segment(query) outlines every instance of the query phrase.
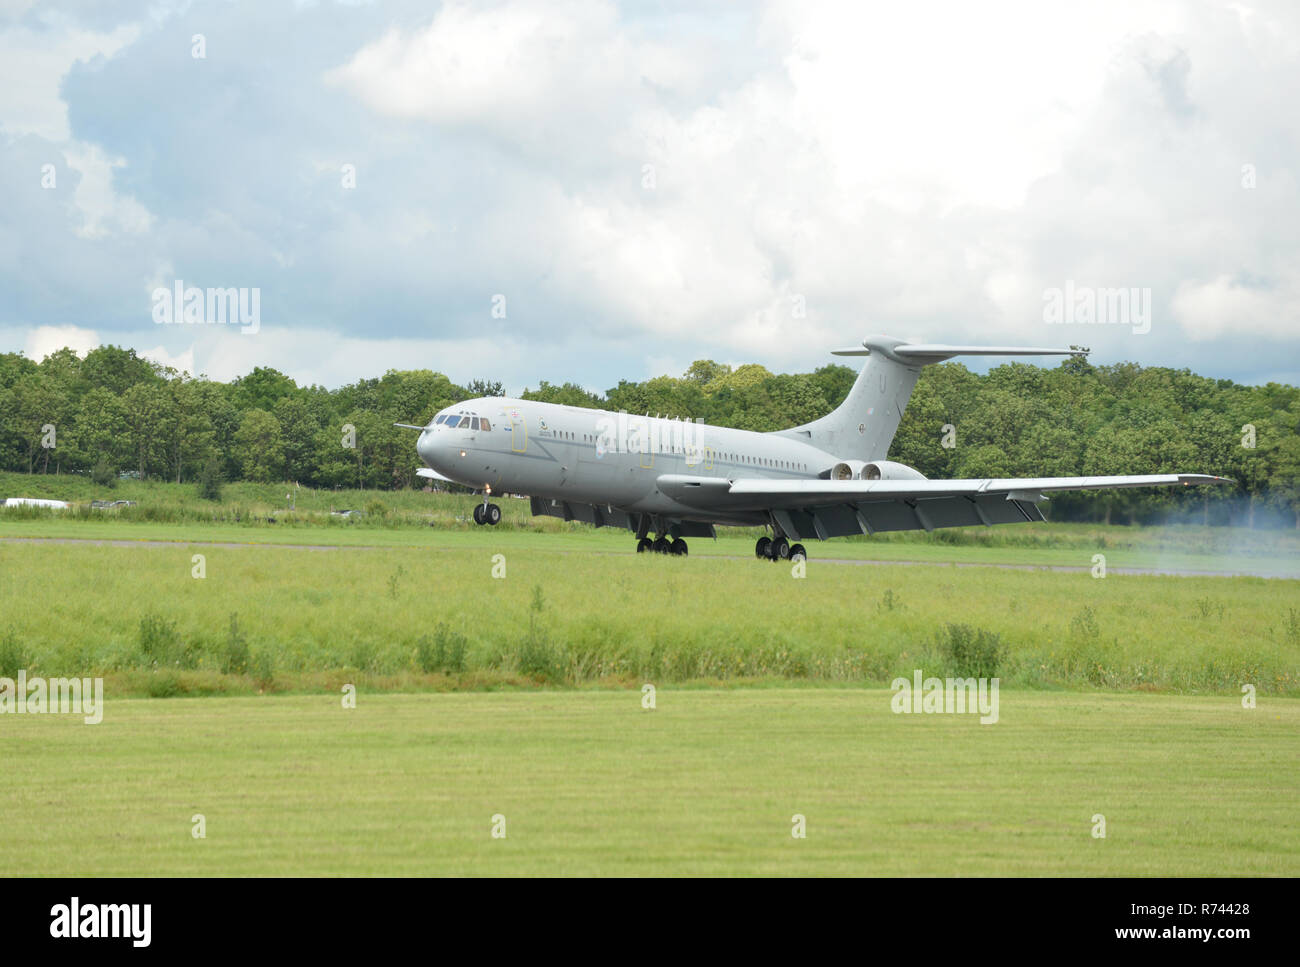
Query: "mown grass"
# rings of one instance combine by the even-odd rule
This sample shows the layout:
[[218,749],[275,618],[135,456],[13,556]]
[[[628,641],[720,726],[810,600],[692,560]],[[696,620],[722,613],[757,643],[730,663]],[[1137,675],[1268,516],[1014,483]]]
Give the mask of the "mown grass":
[[[811,563],[801,580],[787,567],[740,559],[558,553],[541,534],[503,551],[486,538],[479,548],[439,553],[408,548],[311,550],[280,547],[114,546],[0,543],[0,654],[22,654],[32,674],[110,676],[121,691],[153,695],[334,689],[342,680],[404,690],[728,681],[881,684],[913,672],[967,674],[973,664],[1011,686],[1232,693],[1251,683],[1264,695],[1300,695],[1300,582],[1255,578],[1177,578],[913,565],[864,568]],[[195,554],[203,555],[203,577],[196,578]]]
[[[886,689],[660,690],[654,710],[643,710],[639,693],[598,691],[403,696],[359,692],[356,709],[344,709],[337,696],[157,701],[125,701],[109,693],[103,723],[86,727],[76,716],[3,716],[0,736],[6,779],[0,790],[0,874],[155,875],[717,874],[1239,876],[1300,874],[1299,775],[1295,769],[1300,703],[1278,698],[1244,710],[1237,698],[1002,691],[1000,722],[984,727],[971,715],[894,715]],[[790,835],[796,813],[806,818],[806,839]],[[505,838],[492,839],[493,816],[505,817]],[[1097,814],[1105,817],[1106,838],[1092,837]],[[191,836],[196,814],[205,822],[206,838]]]

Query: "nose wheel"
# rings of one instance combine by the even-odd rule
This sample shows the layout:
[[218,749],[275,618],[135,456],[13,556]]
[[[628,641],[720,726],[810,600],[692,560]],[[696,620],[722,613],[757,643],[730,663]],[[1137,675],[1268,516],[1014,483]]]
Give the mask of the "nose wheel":
[[487,503],[486,500],[483,504],[475,506],[473,513],[473,519],[476,524],[494,526],[500,522],[501,516],[501,511],[498,505]]

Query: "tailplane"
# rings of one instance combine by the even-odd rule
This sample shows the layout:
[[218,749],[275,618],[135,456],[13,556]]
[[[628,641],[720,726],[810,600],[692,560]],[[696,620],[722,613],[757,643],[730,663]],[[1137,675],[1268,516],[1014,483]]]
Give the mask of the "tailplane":
[[843,403],[828,415],[807,424],[777,432],[809,443],[839,458],[869,461],[885,458],[922,368],[961,355],[1004,356],[1027,355],[1086,355],[1087,349],[955,346],[938,344],[909,344],[904,340],[883,336],[872,336],[863,340],[861,348],[834,350],[835,355],[868,357],[857,379]]

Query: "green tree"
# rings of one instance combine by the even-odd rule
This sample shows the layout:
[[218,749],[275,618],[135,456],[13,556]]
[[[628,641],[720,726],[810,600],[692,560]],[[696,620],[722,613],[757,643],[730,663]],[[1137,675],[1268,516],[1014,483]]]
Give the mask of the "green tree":
[[222,478],[221,461],[214,455],[210,455],[199,472],[198,485],[200,498],[214,502],[220,502],[222,491]]
[[1271,454],[1271,471],[1268,480],[1268,486],[1271,500],[1291,514],[1293,525],[1300,529],[1300,436],[1295,433],[1287,433],[1278,440]]
[[268,482],[282,478],[284,466],[284,452],[281,428],[274,415],[262,409],[251,409],[244,413],[234,439],[235,457],[244,479],[260,482]]
[[320,429],[320,425],[310,407],[304,399],[295,396],[281,398],[275,405],[273,413],[280,427],[285,466],[285,475],[288,480],[302,482],[311,480],[317,463],[314,451],[316,436]]
[[169,370],[170,379],[165,387],[169,405],[167,416],[163,424],[166,440],[170,477],[179,483],[186,472],[197,473],[200,467],[213,455],[216,432],[208,406],[209,396],[201,390],[201,382]]
[[588,408],[603,408],[606,404],[602,398],[569,381],[560,386],[555,386],[546,381],[542,380],[537,390],[525,389],[519,398],[563,405]]
[[102,460],[117,470],[130,465],[131,457],[127,435],[127,420],[125,406],[121,398],[106,388],[95,386],[84,395],[79,402],[72,442],[78,461],[84,465],[93,465]]
[[297,390],[295,382],[289,377],[270,367],[257,367],[250,373],[231,382],[231,400],[239,411],[244,412],[254,409],[270,412],[278,400],[284,397],[294,395]]
[[499,381],[475,378],[466,385],[467,398],[495,397],[504,396],[503,384]]
[[726,364],[718,363],[712,360],[695,360],[687,370],[683,379],[703,387],[731,373],[731,367]]
[[33,473],[38,463],[47,469],[51,449],[42,445],[48,435],[47,425],[56,427],[53,442],[58,445],[58,426],[56,422],[66,402],[57,395],[45,374],[35,371],[20,377],[11,388],[6,426],[23,458],[27,473]]
[[166,389],[155,383],[141,382],[131,386],[122,397],[125,422],[125,434],[128,451],[140,477],[145,478],[160,470],[166,463],[166,424],[171,420]]
[[154,364],[148,360],[138,356],[135,350],[110,345],[98,347],[88,352],[81,364],[81,375],[91,386],[100,387],[118,395],[124,394],[131,387],[139,383],[159,381]]

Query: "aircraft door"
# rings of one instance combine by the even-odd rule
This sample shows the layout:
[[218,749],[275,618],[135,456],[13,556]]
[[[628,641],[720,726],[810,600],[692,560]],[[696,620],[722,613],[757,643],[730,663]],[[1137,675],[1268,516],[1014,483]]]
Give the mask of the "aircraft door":
[[526,418],[516,410],[511,410],[508,415],[511,434],[511,450],[516,453],[523,453],[527,451],[528,437],[528,431]]

